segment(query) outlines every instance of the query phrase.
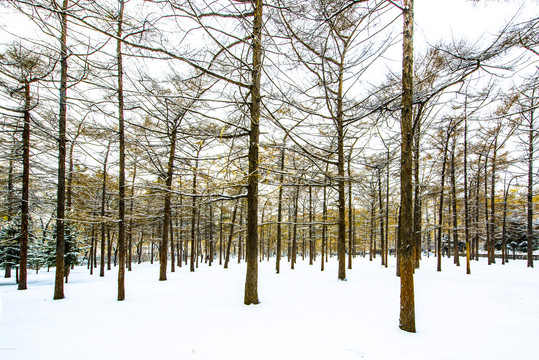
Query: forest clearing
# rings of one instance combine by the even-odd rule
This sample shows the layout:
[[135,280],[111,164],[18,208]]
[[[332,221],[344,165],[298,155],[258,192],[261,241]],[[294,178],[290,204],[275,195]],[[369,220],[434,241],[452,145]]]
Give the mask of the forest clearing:
[[118,347],[134,356],[171,355],[176,349],[184,355],[205,358],[266,356],[348,358],[437,358],[440,352],[449,359],[530,357],[529,349],[518,345],[533,343],[537,312],[530,302],[537,299],[535,273],[539,248],[538,142],[539,72],[539,1],[444,0],[19,0],[0,2],[0,208],[0,261],[3,316],[0,329],[9,341],[0,349],[7,354],[40,358],[39,350],[56,360],[72,355],[94,357],[100,355],[89,339],[119,356]]
[[465,275],[465,268],[455,266],[445,257],[443,272],[436,272],[436,258],[424,259],[415,274],[417,334],[399,331],[397,324],[399,308],[398,285],[393,256],[388,268],[380,266],[379,257],[371,262],[367,258],[356,257],[344,283],[336,279],[337,262],[331,257],[324,272],[319,271],[319,260],[311,267],[307,261],[299,261],[293,271],[286,261],[280,274],[275,274],[274,261],[260,263],[259,280],[262,302],[256,306],[244,306],[241,301],[246,266],[233,261],[228,270],[201,263],[194,274],[185,266],[170,274],[166,282],[156,281],[160,265],[136,264],[126,276],[126,301],[117,303],[115,296],[117,267],[102,279],[96,274],[90,276],[85,265],[72,270],[65,300],[52,301],[54,272],[29,273],[29,291],[17,293],[13,279],[0,279],[0,356],[1,360],[116,359],[134,359],[167,358],[217,360],[279,359],[400,360],[487,360],[532,359],[536,353],[535,343],[539,336],[539,278],[537,270],[528,269],[524,260],[488,266],[485,258],[473,263],[473,275]]

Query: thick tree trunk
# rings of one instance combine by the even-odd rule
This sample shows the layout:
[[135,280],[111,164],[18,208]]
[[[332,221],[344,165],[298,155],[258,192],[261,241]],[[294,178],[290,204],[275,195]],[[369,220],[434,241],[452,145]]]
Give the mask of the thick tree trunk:
[[57,246],[56,267],[54,297],[55,300],[64,298],[64,288],[63,284],[64,272],[64,251],[65,241],[64,237],[65,223],[65,182],[66,142],[67,97],[67,11],[69,4],[69,0],[63,0],[60,16],[60,47],[61,67],[60,82],[59,129],[58,144],[59,148],[58,155],[58,173],[57,206]]
[[251,124],[249,140],[249,152],[248,156],[249,164],[247,194],[247,221],[246,254],[247,269],[246,276],[244,298],[244,305],[259,304],[258,293],[258,263],[257,259],[258,251],[258,200],[259,162],[259,132],[261,105],[261,95],[260,90],[262,67],[262,50],[263,0],[253,0],[254,13],[252,47],[253,54],[251,96]]
[[403,100],[401,126],[402,143],[401,148],[401,216],[400,228],[401,244],[399,254],[401,258],[401,287],[400,318],[399,325],[402,330],[410,332],[416,332],[415,321],[414,285],[413,236],[412,158],[413,132],[412,128],[413,104],[413,0],[404,0],[403,57]]

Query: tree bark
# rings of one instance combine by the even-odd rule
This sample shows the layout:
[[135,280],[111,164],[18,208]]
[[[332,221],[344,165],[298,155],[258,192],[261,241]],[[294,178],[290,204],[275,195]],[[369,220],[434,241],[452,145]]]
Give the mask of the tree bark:
[[261,95],[260,90],[262,67],[262,50],[263,0],[253,0],[254,13],[253,26],[252,48],[253,54],[251,96],[251,125],[249,139],[249,152],[248,157],[249,165],[247,195],[247,225],[246,248],[246,258],[247,266],[244,297],[244,305],[259,304],[258,293],[258,263],[257,259],[258,251],[258,205],[259,157],[259,132],[261,105]]
[[[535,110],[533,101],[530,111],[530,117],[529,121],[530,125],[529,131],[528,154],[528,173],[527,196],[527,259],[527,267],[534,267],[533,260],[533,187],[534,183],[533,178],[534,144],[535,135],[534,131],[534,112]],[[532,96],[532,101],[535,94],[535,87]]]
[[119,148],[119,221],[118,244],[119,257],[118,280],[118,293],[117,300],[122,302],[125,298],[125,150],[124,127],[124,109],[123,80],[122,43],[122,33],[124,6],[124,0],[119,0],[120,7],[118,16],[117,41],[117,66],[118,96]]
[[283,145],[281,150],[280,159],[279,191],[278,196],[277,230],[276,259],[276,273],[280,273],[280,265],[282,249],[282,204],[283,190],[284,174],[285,156],[286,134],[283,140]]
[[453,235],[454,251],[454,262],[456,266],[460,266],[460,262],[458,242],[458,228],[457,205],[456,186],[455,163],[455,148],[456,144],[453,143],[451,154],[451,172],[450,176],[451,184],[452,208]]
[[468,191],[467,162],[468,149],[467,148],[468,144],[467,137],[468,130],[467,121],[467,116],[466,107],[465,107],[464,130],[464,162],[463,166],[464,180],[464,203],[465,211],[464,215],[465,219],[465,233],[466,255],[466,274],[471,274],[471,268],[470,259],[471,255],[470,250],[470,213],[468,201],[469,197]]
[[24,83],[25,99],[24,117],[23,136],[23,169],[21,207],[21,228],[20,243],[19,266],[18,290],[27,290],[27,273],[28,251],[29,229],[29,192],[30,154],[30,85],[28,81]]
[[413,109],[413,23],[414,19],[413,12],[413,0],[405,0],[403,15],[404,19],[403,40],[403,70],[402,79],[403,93],[401,127],[402,142],[401,147],[401,219],[400,226],[401,244],[399,254],[401,258],[401,300],[399,325],[402,330],[410,332],[416,332],[415,321],[414,285],[413,236],[412,159],[413,135],[412,125]]
[[57,206],[57,244],[56,248],[57,252],[56,261],[55,286],[53,300],[64,299],[64,288],[63,284],[64,270],[64,251],[65,241],[64,237],[65,225],[65,177],[66,145],[66,130],[67,108],[67,15],[67,11],[69,4],[69,0],[63,0],[60,16],[60,49],[61,65],[59,107],[59,129],[58,144],[59,148],[58,155],[58,173]]
[[[177,129],[178,123],[174,123],[170,138],[170,147],[165,187],[164,212],[162,231],[162,237],[160,251],[160,270],[159,281],[167,281],[166,274],[168,255],[168,247],[169,227],[171,220],[171,208],[172,186],[172,182],[174,171],[174,161],[176,146]],[[173,254],[173,243],[171,240],[171,254]]]
[[438,215],[438,224],[437,247],[437,272],[442,270],[441,264],[442,256],[442,238],[443,216],[444,196],[445,176],[446,171],[447,155],[449,139],[449,132],[448,132],[445,139],[442,167],[441,178],[440,199]]
[[101,257],[100,266],[100,277],[104,277],[105,273],[105,234],[106,230],[105,219],[105,208],[106,190],[107,168],[108,159],[110,147],[110,143],[109,141],[107,148],[103,166],[103,177],[101,199],[101,240],[100,253]]

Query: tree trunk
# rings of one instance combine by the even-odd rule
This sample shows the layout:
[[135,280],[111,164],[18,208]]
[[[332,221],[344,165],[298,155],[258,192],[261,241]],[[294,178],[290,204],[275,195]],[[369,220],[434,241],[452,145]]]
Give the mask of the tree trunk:
[[380,223],[380,230],[381,248],[380,246],[381,252],[381,265],[383,266],[387,265],[385,263],[386,259],[384,255],[385,244],[384,227],[384,212],[382,188],[381,177],[381,168],[377,168],[378,192],[379,207]]
[[192,191],[193,193],[192,201],[191,232],[191,243],[190,266],[190,272],[195,272],[195,257],[196,251],[195,247],[196,233],[197,207],[197,200],[196,196],[197,188],[197,180],[198,162],[198,158],[199,152],[197,152],[197,157],[195,163],[195,167],[193,170]]
[[415,268],[420,268],[421,248],[422,219],[421,196],[421,187],[419,179],[419,170],[421,126],[421,120],[424,104],[425,103],[420,103],[414,122],[414,131],[413,137],[414,141],[413,146],[413,161],[414,191],[414,212],[413,219],[414,263]]
[[249,164],[247,194],[247,221],[246,254],[247,269],[246,276],[244,298],[244,305],[259,304],[258,293],[258,263],[257,259],[258,251],[258,219],[257,215],[258,211],[259,151],[259,132],[261,105],[260,83],[262,70],[262,33],[263,17],[262,19],[263,4],[263,0],[253,0],[254,13],[253,26],[252,48],[253,52],[251,99],[250,109],[251,113],[251,125],[249,139],[249,151],[248,158]]
[[240,203],[240,212],[239,227],[240,231],[238,237],[238,246],[237,259],[237,263],[240,264],[241,262],[243,252],[242,247],[243,239],[242,235],[243,231],[242,232],[243,224],[243,209]]
[[451,184],[452,208],[453,237],[454,249],[454,262],[456,266],[460,266],[460,262],[458,240],[457,202],[456,189],[455,164],[455,149],[456,145],[454,141],[451,152],[451,172],[450,176]]
[[233,238],[234,232],[234,224],[235,224],[238,205],[238,200],[235,201],[233,212],[229,229],[229,238],[226,251],[224,267],[225,269],[228,268],[228,265],[230,257],[231,246]]
[[30,86],[29,82],[25,82],[24,86],[25,94],[24,122],[23,131],[23,169],[22,188],[21,211],[21,226],[19,264],[19,273],[18,290],[27,290],[27,271],[28,251],[29,229],[29,193],[30,155]]
[[103,277],[105,274],[105,232],[106,228],[105,221],[105,211],[106,189],[107,169],[107,165],[110,147],[110,141],[108,144],[103,167],[103,177],[101,199],[101,243],[100,252],[101,256],[100,267],[100,277]]
[[437,247],[437,271],[441,271],[442,249],[442,238],[443,216],[444,197],[445,175],[446,171],[447,155],[449,139],[449,130],[445,140],[444,148],[441,177],[440,198],[438,217],[438,224]]
[[209,205],[209,266],[211,266],[213,261],[214,250],[213,229],[213,208],[211,202]]
[[59,129],[58,144],[59,148],[58,155],[58,173],[57,206],[57,246],[56,267],[54,297],[55,300],[64,298],[64,288],[63,284],[64,272],[64,249],[65,243],[64,234],[65,226],[64,222],[65,214],[65,172],[66,150],[66,130],[67,108],[67,12],[69,0],[63,0],[60,16],[60,52],[61,62],[59,119]]
[[295,268],[296,259],[297,255],[297,235],[298,213],[298,206],[299,190],[300,186],[298,184],[296,187],[296,192],[294,198],[294,221],[293,226],[292,245],[292,249],[291,269]]
[[[174,124],[170,138],[170,148],[165,186],[164,207],[164,214],[162,230],[162,235],[160,251],[160,270],[159,281],[163,281],[167,280],[166,275],[168,255],[168,248],[169,226],[171,222],[171,208],[172,186],[172,182],[174,170],[174,160],[176,145],[176,140],[178,123]],[[171,254],[173,254],[173,243],[171,240]]]
[[122,302],[125,298],[125,151],[124,128],[124,107],[123,84],[123,69],[121,45],[124,7],[124,0],[119,0],[118,28],[117,33],[117,65],[118,95],[119,149],[119,206],[118,204],[119,218],[118,247],[119,254],[118,283],[118,293],[117,300]]
[[[534,183],[533,178],[533,171],[534,149],[534,140],[535,136],[534,131],[534,106],[532,106],[530,110],[530,127],[529,131],[528,154],[528,173],[527,196],[527,263],[527,267],[533,267],[533,198],[533,187]],[[534,91],[535,94],[535,88]]]
[[321,257],[321,271],[324,271],[325,262],[325,254],[327,257],[327,188],[328,187],[324,186],[323,199],[323,215],[322,236]]
[[470,214],[468,201],[469,197],[468,191],[467,164],[467,157],[468,153],[467,148],[468,144],[467,139],[468,126],[467,128],[467,115],[465,107],[464,130],[464,170],[463,168],[464,176],[464,203],[465,211],[464,215],[465,219],[465,229],[466,263],[466,274],[471,274],[471,267],[470,260],[471,256],[470,249],[470,235],[469,231],[470,225]]
[[486,231],[486,245],[487,253],[488,265],[492,265],[492,260],[490,252],[491,246],[490,248],[491,238],[489,215],[488,190],[488,156],[485,156],[485,163],[484,186],[484,195],[485,199],[484,204],[485,215]]
[[133,232],[133,228],[134,220],[133,222],[134,212],[134,200],[135,184],[137,168],[137,157],[135,156],[133,172],[132,180],[131,185],[131,193],[130,208],[130,212],[131,218],[129,222],[129,230],[128,253],[128,271],[132,271],[132,254]]
[[401,293],[400,318],[399,325],[402,330],[415,333],[414,275],[413,246],[413,225],[412,172],[412,156],[413,132],[412,128],[413,104],[413,0],[405,0],[403,15],[404,19],[403,40],[403,70],[402,81],[403,91],[401,129],[402,140],[401,149],[401,217],[400,228],[401,244],[399,254],[401,258]]
[[495,139],[494,146],[493,150],[494,150],[492,162],[491,185],[491,189],[490,219],[489,226],[490,238],[489,251],[491,259],[491,263],[494,264],[495,262],[495,209],[495,192],[496,176],[498,137],[499,132],[498,132]]
[[276,263],[276,273],[280,273],[280,265],[282,248],[282,203],[283,191],[284,173],[285,157],[286,135],[283,140],[283,145],[281,150],[280,159],[279,191],[278,196],[278,205],[277,222],[277,226]]
[[223,206],[221,202],[220,211],[220,221],[219,240],[219,265],[222,265],[223,249],[223,222],[224,218],[223,213]]
[[348,269],[352,269],[352,258],[354,246],[353,241],[354,240],[353,233],[353,198],[352,187],[351,164],[351,153],[348,159],[348,220],[348,224],[349,228],[348,235]]
[[338,244],[337,249],[339,266],[338,264],[338,280],[346,280],[346,268],[345,264],[346,250],[346,221],[345,216],[346,212],[345,197],[345,177],[344,164],[345,160],[344,155],[344,125],[343,102],[343,74],[344,70],[341,63],[339,70],[339,84],[337,95],[337,115],[336,119],[337,131],[337,142],[338,172],[337,176],[338,190]]

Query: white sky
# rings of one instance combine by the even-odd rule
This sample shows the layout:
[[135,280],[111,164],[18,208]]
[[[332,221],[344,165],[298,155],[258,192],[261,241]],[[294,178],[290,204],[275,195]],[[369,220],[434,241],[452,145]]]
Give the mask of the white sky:
[[539,15],[539,0],[481,0],[477,2],[469,0],[415,0],[414,8],[415,14],[415,42],[419,48],[426,42],[433,44],[437,42],[440,38],[449,39],[453,38],[458,39],[465,37],[477,42],[485,34],[497,34],[508,21],[510,21],[518,12],[520,20]]

